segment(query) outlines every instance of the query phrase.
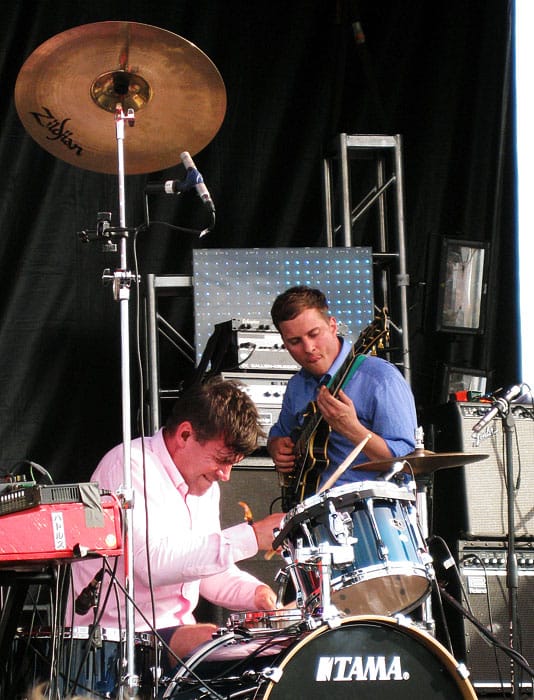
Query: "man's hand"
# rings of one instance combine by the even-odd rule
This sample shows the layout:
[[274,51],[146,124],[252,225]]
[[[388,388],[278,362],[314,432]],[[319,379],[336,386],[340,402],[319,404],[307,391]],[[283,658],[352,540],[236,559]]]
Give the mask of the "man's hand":
[[317,405],[327,423],[336,432],[342,435],[356,445],[360,443],[367,435],[371,434],[371,438],[366,444],[363,452],[369,461],[387,459],[393,455],[384,439],[364,426],[359,419],[352,400],[341,389],[335,398],[326,387],[322,386],[319,391],[317,399]]
[[294,444],[290,437],[273,437],[269,439],[267,449],[276,467],[277,471],[284,473],[292,471],[295,462],[294,449]]
[[262,584],[256,588],[254,601],[256,610],[274,610],[276,607],[276,595],[270,587],[264,584]]
[[351,440],[355,438],[355,430],[360,429],[365,432],[365,428],[360,423],[352,400],[341,390],[338,393],[337,398],[333,396],[326,386],[321,386],[318,394],[316,403],[322,415],[331,428],[336,432]]
[[272,543],[274,538],[273,531],[275,528],[279,528],[284,515],[283,513],[275,513],[261,520],[253,522],[252,526],[256,535],[259,550],[268,551],[272,549]]

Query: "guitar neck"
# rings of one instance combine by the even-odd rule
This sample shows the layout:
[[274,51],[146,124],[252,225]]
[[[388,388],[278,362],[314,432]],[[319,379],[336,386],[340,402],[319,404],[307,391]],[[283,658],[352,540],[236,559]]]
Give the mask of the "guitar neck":
[[[311,401],[305,411],[303,424],[295,441],[295,468],[293,473],[287,476],[287,482],[283,489],[283,496],[295,504],[307,496],[307,489],[314,488],[319,479],[320,475],[328,465],[327,446],[329,438],[329,427],[317,407],[315,401]],[[326,385],[332,395],[336,396],[354,374],[367,355],[388,332],[388,326],[384,311],[384,318],[376,319],[360,336],[348,354],[335,374]],[[318,438],[319,432],[327,433],[322,440]],[[323,422],[328,429],[324,429]]]

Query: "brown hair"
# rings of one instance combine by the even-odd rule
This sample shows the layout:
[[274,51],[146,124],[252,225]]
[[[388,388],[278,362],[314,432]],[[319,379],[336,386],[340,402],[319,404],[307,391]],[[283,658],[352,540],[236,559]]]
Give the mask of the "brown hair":
[[295,286],[288,289],[277,297],[274,302],[271,309],[271,317],[276,328],[280,330],[279,324],[284,321],[292,320],[306,309],[318,309],[328,320],[329,314],[328,304],[324,294],[320,290],[304,286]]
[[260,424],[257,410],[253,401],[239,386],[237,382],[223,379],[217,375],[204,383],[196,383],[186,389],[175,404],[165,426],[166,430],[173,432],[183,421],[188,421],[192,424],[197,440],[202,443],[222,436],[226,447],[235,454],[248,455],[257,448],[259,438],[265,436]]

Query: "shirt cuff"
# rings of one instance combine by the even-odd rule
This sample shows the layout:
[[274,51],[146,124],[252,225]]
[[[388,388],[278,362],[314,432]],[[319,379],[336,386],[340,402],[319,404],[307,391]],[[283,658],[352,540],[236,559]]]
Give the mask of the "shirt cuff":
[[258,546],[256,536],[253,528],[247,523],[241,523],[224,529],[222,532],[225,539],[230,542],[233,554],[233,558],[235,562],[252,557],[258,552]]

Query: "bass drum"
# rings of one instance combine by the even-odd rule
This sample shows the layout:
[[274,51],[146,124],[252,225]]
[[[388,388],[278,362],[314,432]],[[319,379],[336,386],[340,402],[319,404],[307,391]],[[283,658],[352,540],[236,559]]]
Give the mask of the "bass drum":
[[356,697],[360,700],[412,700],[422,698],[448,700],[477,699],[464,667],[455,660],[445,648],[430,636],[413,625],[391,618],[377,616],[365,617],[345,618],[337,628],[324,624],[312,631],[290,633],[288,629],[282,632],[256,635],[252,632],[246,637],[231,632],[200,647],[190,658],[187,669],[181,668],[168,686],[163,697],[200,700],[215,697],[280,700],[345,700],[349,697]]

